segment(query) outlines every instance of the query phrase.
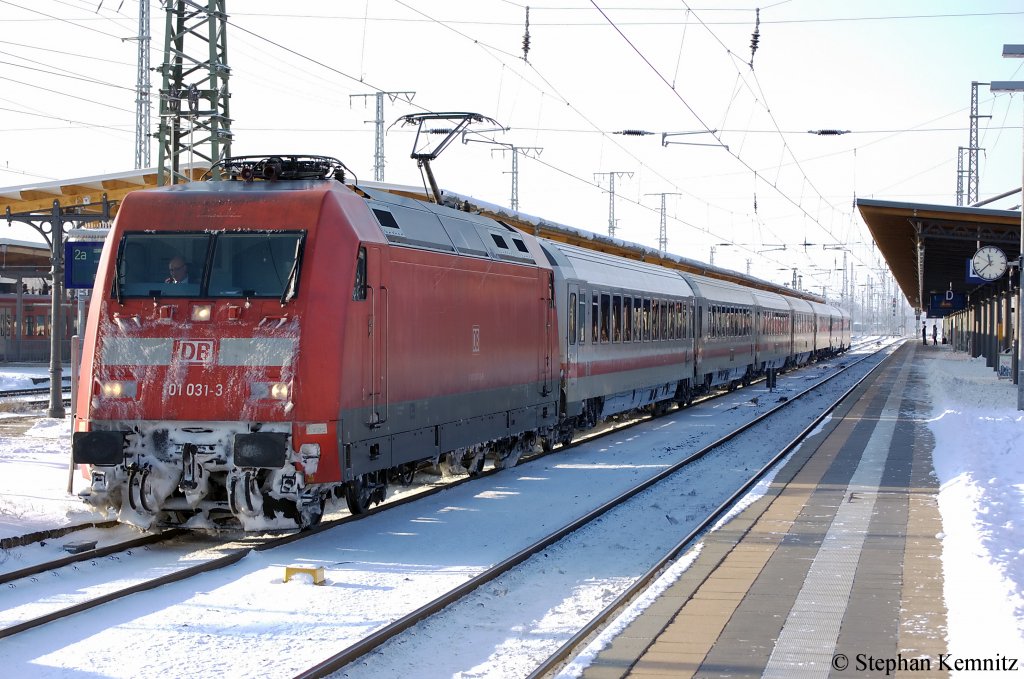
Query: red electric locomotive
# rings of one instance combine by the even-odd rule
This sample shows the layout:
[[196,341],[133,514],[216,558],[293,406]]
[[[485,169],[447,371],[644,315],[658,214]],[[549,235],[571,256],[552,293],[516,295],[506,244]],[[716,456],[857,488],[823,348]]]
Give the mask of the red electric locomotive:
[[73,438],[74,460],[91,468],[91,485],[83,495],[92,505],[117,510],[120,519],[145,527],[160,522],[204,527],[233,517],[246,529],[310,526],[319,520],[329,496],[343,497],[356,514],[383,499],[387,482],[397,474],[409,477],[418,462],[452,453],[471,460],[487,451],[510,464],[558,424],[558,354],[552,269],[536,240],[498,222],[347,183],[341,162],[313,155],[230,159],[222,164],[230,180],[191,183],[129,194],[122,204],[100,261],[86,333]]

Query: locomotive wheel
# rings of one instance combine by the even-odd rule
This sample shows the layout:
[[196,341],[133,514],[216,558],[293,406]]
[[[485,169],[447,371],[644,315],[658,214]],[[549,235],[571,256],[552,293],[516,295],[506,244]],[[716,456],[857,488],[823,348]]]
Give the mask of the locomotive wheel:
[[254,517],[258,512],[255,501],[257,497],[261,497],[256,476],[251,471],[246,471],[240,477],[230,479],[228,489],[228,506],[233,514],[245,514]]
[[400,484],[405,487],[411,486],[415,477],[416,467],[415,463],[408,463],[400,466],[398,474],[398,480]]
[[[148,486],[147,481],[151,470],[146,468],[141,471],[130,470],[127,484],[129,505],[134,511],[153,514],[154,510],[147,501]],[[152,501],[151,496],[148,500]]]
[[345,487],[345,493],[346,503],[351,514],[358,515],[365,513],[370,507],[372,502],[374,489],[372,485],[366,483],[364,477],[361,476],[347,483]]
[[311,503],[304,504],[299,512],[301,524],[300,528],[304,530],[312,528],[318,525],[321,521],[325,512],[326,502],[326,497],[321,495]]

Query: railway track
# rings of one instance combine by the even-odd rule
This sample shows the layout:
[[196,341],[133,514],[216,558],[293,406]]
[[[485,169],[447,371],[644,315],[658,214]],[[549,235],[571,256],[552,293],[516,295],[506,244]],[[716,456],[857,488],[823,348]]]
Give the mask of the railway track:
[[[654,479],[637,487],[553,532],[543,539],[504,559],[501,563],[454,588],[447,594],[421,606],[404,618],[393,622],[310,669],[303,672],[298,676],[318,676],[356,660],[447,606],[455,604],[485,583],[500,577],[579,529],[593,523],[596,519],[673,472],[665,471]],[[0,631],[0,638],[12,636],[24,631],[61,620],[76,613],[163,585],[183,581],[201,574],[237,563],[247,554],[254,551],[262,552],[323,533],[355,519],[344,518],[326,521],[313,531],[248,541],[244,544],[218,545],[221,555],[194,563],[157,577],[140,580],[112,591],[15,622]],[[466,481],[467,477],[442,486],[430,487],[378,507],[357,519],[362,520],[383,511],[457,486]],[[32,574],[22,574],[21,579],[41,579],[45,573],[57,573],[61,568],[74,567],[69,564],[52,564],[39,568]],[[603,436],[622,435],[625,430],[641,422],[631,422],[627,424],[618,423]],[[681,465],[690,465],[709,451],[703,450],[687,458]],[[95,554],[82,557],[90,563],[105,557]],[[487,470],[477,476],[486,476],[501,470]],[[720,445],[735,433],[715,444]],[[17,586],[17,579],[9,582]],[[572,443],[569,448],[580,444]]]
[[[28,388],[0,391],[0,412],[27,412],[49,406],[49,395],[50,391],[48,387],[42,388]],[[66,384],[62,391],[62,401],[65,406],[69,406],[71,399],[70,387]]]
[[[841,403],[882,365],[884,360],[877,363],[851,385],[788,443],[725,500],[708,513],[697,525],[645,572],[561,646],[530,673],[529,679],[539,679],[555,672],[572,658],[612,620],[623,613],[629,605],[687,550],[693,547],[698,540],[733,509],[742,498],[756,485],[779,469],[790,454],[812,435]],[[773,414],[774,410],[758,418],[757,423]],[[746,427],[741,431],[735,432],[736,436],[748,431],[753,427]]]
[[[437,639],[428,626],[432,616],[451,616],[467,629],[475,626],[472,612],[482,604],[466,603],[467,598],[497,580],[527,579],[541,567],[535,562],[540,558],[547,569],[560,567],[542,559],[582,529],[591,530],[599,523],[606,524],[598,529],[609,534],[629,534],[629,525],[607,517],[617,512],[630,523],[654,525],[664,511],[655,500],[655,511],[647,511],[649,518],[636,519],[651,503],[651,499],[639,497],[651,488],[675,479],[701,461],[753,431],[768,420],[788,417],[785,412],[802,399],[820,390],[821,385],[845,374],[861,362],[871,360],[868,356],[791,397],[742,426],[666,469],[483,571],[442,595],[411,611],[295,676],[305,679],[327,676],[345,667],[346,676],[359,676],[355,664],[373,668],[372,673],[389,673],[378,663],[392,654],[392,648],[415,645],[414,638]],[[833,408],[867,377],[868,373],[860,377],[787,444],[752,474],[741,480],[724,501],[717,504],[677,543],[656,558],[649,568],[615,596],[613,600],[555,651],[543,657],[529,674],[533,677],[545,676],[572,655],[579,646],[617,613],[727,511],[826,418]],[[582,553],[576,546],[563,549],[572,560]],[[463,666],[441,669],[441,674],[467,669]],[[492,586],[497,592],[506,592],[505,586]],[[420,632],[409,637],[414,627]]]

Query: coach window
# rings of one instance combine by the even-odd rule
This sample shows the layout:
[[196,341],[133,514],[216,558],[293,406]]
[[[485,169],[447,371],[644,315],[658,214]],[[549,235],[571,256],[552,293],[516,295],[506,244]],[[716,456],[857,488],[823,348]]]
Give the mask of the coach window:
[[576,345],[577,321],[576,315],[577,311],[576,293],[571,293],[569,298],[568,311],[568,337],[570,345]]
[[602,292],[600,300],[600,342],[607,343],[610,338],[610,326],[611,322],[610,313],[610,295]]
[[660,323],[663,341],[671,339],[671,330],[669,325],[668,310],[668,302],[665,300],[661,300],[659,306],[659,312],[661,321]]
[[622,341],[621,331],[622,323],[622,299],[620,295],[614,295],[612,298],[612,341],[617,343]]
[[591,297],[591,342],[598,343],[599,339],[599,297],[598,293],[594,292]]
[[586,321],[585,314],[586,310],[585,291],[580,293],[577,312],[578,324],[578,337],[580,345],[585,343],[585,333]]
[[633,301],[631,297],[623,297],[623,342],[633,342]]

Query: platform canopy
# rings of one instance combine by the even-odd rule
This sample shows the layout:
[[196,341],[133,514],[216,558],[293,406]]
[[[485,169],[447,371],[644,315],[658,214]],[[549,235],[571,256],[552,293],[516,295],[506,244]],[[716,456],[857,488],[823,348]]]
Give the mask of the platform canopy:
[[971,295],[1005,289],[1007,285],[1007,275],[989,284],[969,276],[969,260],[979,246],[994,245],[1002,249],[1010,262],[1016,261],[1020,252],[1021,213],[1017,211],[858,199],[857,206],[873,238],[909,303],[917,309],[928,311],[932,295]]
[[[157,186],[158,176],[155,167],[94,176],[70,179],[46,181],[23,185],[0,188],[0,218],[8,208],[14,214],[45,212],[51,210],[56,200],[62,208],[76,207],[86,211],[94,209],[99,213],[99,206],[105,196],[112,204],[112,213],[116,213],[117,207],[124,196],[133,191]],[[194,179],[199,179],[209,167],[206,163],[196,163],[186,167],[184,171],[191,174]]]

